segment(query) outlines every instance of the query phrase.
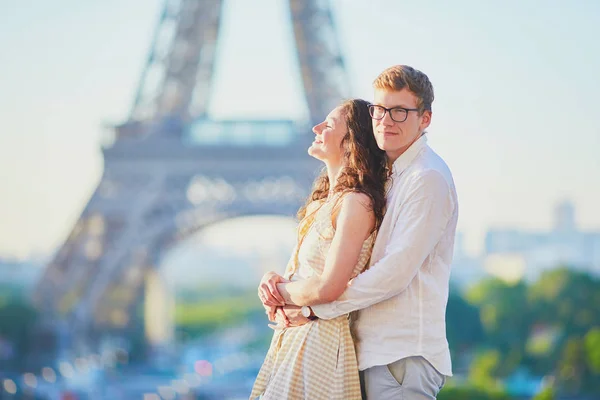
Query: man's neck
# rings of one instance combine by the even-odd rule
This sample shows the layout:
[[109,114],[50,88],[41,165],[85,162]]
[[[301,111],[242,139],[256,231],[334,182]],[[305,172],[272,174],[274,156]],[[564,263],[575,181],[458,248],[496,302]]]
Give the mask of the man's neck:
[[386,151],[386,153],[388,160],[389,167],[391,168],[395,161],[403,154],[417,141],[423,136],[424,132],[419,135],[407,146],[401,149],[394,151]]

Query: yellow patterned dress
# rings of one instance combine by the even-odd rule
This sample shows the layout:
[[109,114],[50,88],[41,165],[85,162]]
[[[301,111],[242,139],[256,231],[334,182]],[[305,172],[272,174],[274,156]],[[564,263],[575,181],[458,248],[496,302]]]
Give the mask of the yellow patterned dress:
[[[351,336],[348,314],[331,320],[318,319],[301,326],[276,329],[269,349],[251,392],[250,399],[275,399],[346,400],[361,399],[360,383],[354,344]],[[333,210],[340,201],[325,201],[312,216],[312,222],[300,224],[299,232],[300,239],[286,270],[286,279],[290,276],[292,281],[306,278],[322,273],[335,230],[332,223]],[[365,240],[352,276],[356,276],[368,265],[375,233]]]

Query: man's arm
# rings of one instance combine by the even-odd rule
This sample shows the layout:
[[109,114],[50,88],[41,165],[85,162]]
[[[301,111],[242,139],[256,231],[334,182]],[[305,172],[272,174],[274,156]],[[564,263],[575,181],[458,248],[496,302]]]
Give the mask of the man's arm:
[[416,275],[426,258],[431,252],[442,236],[454,212],[455,204],[449,185],[442,175],[437,171],[432,170],[420,176],[402,204],[396,204],[395,207],[400,207],[391,236],[386,246],[384,257],[354,279],[339,299],[331,303],[312,306],[314,313],[321,318],[330,319],[386,300],[404,291]]
[[365,239],[372,233],[375,223],[375,219],[370,199],[367,195],[360,193],[348,193],[342,200],[339,214],[336,219],[336,227],[334,236],[326,258],[325,264],[322,274],[289,283],[277,283],[277,289],[285,300],[286,304],[290,304],[302,306],[329,302],[338,298],[345,290],[360,256]]

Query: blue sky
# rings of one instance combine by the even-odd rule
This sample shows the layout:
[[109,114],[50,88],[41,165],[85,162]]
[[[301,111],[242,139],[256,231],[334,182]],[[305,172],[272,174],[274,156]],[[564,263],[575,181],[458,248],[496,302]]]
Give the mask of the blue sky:
[[[470,250],[479,250],[487,228],[512,226],[540,230],[551,227],[554,203],[566,198],[576,203],[578,225],[587,230],[600,230],[600,156],[599,93],[600,49],[596,41],[600,34],[600,3],[592,0],[565,2],[540,0],[485,2],[473,0],[414,2],[333,0],[335,17],[351,80],[351,95],[371,99],[370,84],[380,71],[393,64],[407,63],[429,74],[436,92],[433,121],[429,129],[429,144],[446,159],[454,174],[461,206],[459,229],[466,234]],[[122,121],[127,115],[162,4],[161,0],[107,0],[100,2],[26,0],[19,2],[0,1],[0,47],[4,52],[0,66],[0,188],[0,255],[24,255],[49,252],[63,240],[99,181],[103,165],[99,147],[104,125]],[[305,115],[285,3],[277,0],[225,0],[225,12],[211,115],[218,117],[300,117]]]

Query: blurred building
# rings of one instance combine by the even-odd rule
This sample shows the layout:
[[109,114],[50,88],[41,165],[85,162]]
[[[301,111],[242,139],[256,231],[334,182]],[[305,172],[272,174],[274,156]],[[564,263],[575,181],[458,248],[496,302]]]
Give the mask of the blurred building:
[[463,232],[457,232],[455,238],[454,250],[451,275],[451,283],[456,286],[463,287],[471,283],[477,282],[489,274],[482,266],[481,257],[473,257],[468,254],[465,248],[465,237]]
[[495,275],[507,273],[512,276],[522,269],[522,276],[527,280],[535,280],[543,271],[561,266],[583,271],[600,276],[600,231],[592,232],[579,231],[575,221],[575,207],[570,201],[560,202],[555,208],[553,229],[546,232],[536,232],[513,229],[493,229],[487,232],[485,242],[484,269]]

